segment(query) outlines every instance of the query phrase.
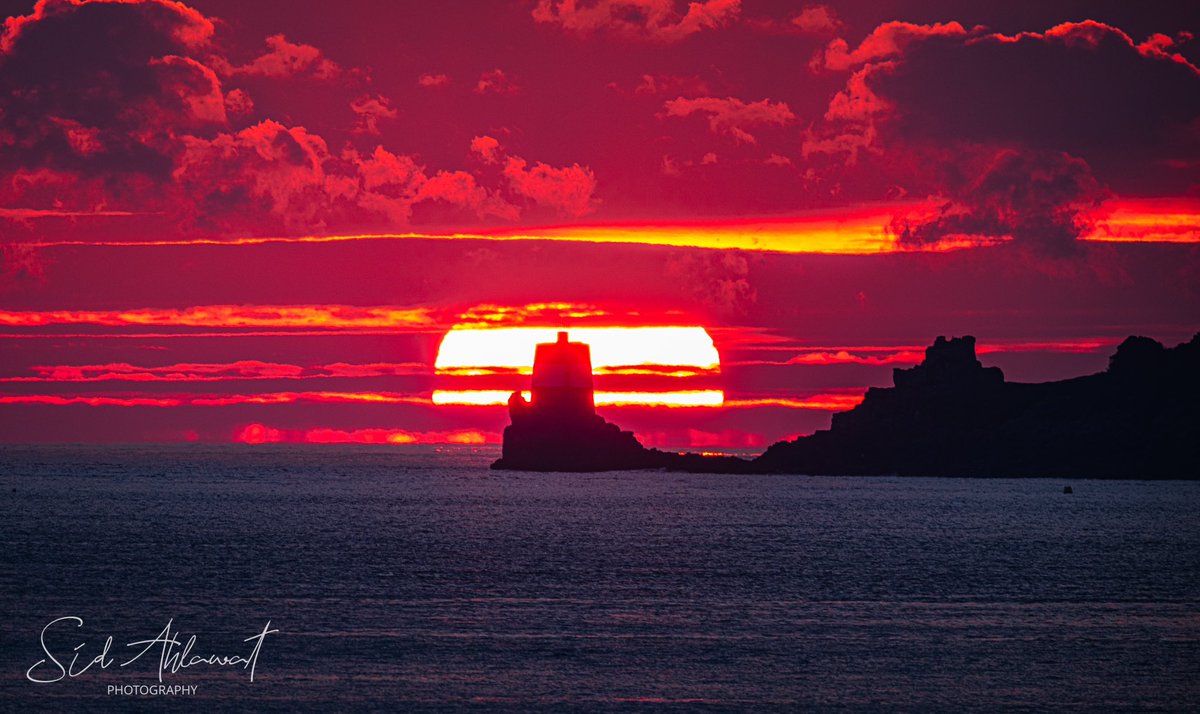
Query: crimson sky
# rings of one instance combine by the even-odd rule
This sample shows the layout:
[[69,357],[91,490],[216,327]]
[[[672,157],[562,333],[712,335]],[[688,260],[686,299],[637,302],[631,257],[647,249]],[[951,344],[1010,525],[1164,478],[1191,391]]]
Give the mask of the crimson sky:
[[1102,369],[1116,341],[1136,332],[1174,343],[1200,329],[1200,11],[1178,2],[872,2],[813,4],[743,0],[561,0],[482,3],[90,2],[0,2],[6,22],[0,46],[0,439],[13,441],[494,439],[507,418],[502,408],[432,407],[433,360],[441,334],[473,310],[551,303],[584,306],[622,324],[699,324],[709,328],[721,353],[727,409],[616,409],[607,415],[657,445],[752,446],[822,427],[867,387],[889,384],[891,367],[911,363],[938,334],[975,334],[988,362],[1020,381],[1051,379]]

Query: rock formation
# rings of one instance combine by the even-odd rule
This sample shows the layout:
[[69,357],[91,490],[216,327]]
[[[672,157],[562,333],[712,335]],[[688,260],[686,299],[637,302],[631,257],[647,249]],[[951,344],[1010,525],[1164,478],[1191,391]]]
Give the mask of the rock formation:
[[755,471],[848,475],[1061,476],[1124,478],[1200,478],[1200,334],[1171,350],[1145,337],[1129,337],[1119,346],[1106,372],[1057,382],[1030,384],[1005,382],[999,368],[983,368],[975,357],[974,338],[937,339],[920,365],[893,371],[894,388],[870,389],[858,408],[834,416],[830,430],[773,445],[753,463]]
[[982,366],[976,357],[974,337],[937,338],[919,365],[893,370],[893,388],[870,388],[859,407],[833,416],[831,429],[775,445],[755,460],[670,453],[644,448],[633,435],[595,414],[588,345],[569,342],[564,331],[556,342],[537,346],[531,403],[515,392],[509,402],[512,424],[505,429],[503,455],[492,468],[543,471],[591,471],[662,468],[691,472],[944,476],[1065,476],[1107,478],[1200,478],[1200,334],[1171,350],[1145,337],[1129,337],[1119,346],[1105,372],[1061,381],[1036,384],[1006,382],[1000,369]]
[[510,425],[504,429],[502,456],[491,468],[533,471],[592,471],[625,470],[671,467],[683,470],[729,470],[735,462],[744,466],[747,461],[667,453],[643,447],[631,432],[622,430],[595,413],[590,352],[588,344],[569,342],[567,332],[559,332],[557,342],[537,345],[532,380],[531,401],[527,402],[518,391],[509,398]]

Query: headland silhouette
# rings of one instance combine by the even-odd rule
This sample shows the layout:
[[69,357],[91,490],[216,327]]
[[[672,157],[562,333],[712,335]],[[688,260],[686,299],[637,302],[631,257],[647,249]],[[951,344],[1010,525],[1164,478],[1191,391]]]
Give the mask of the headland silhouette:
[[1054,382],[1008,383],[998,367],[983,367],[975,355],[975,337],[937,338],[918,366],[893,369],[893,388],[869,388],[862,403],[850,411],[834,414],[831,429],[773,445],[755,460],[664,452],[643,447],[631,432],[624,431],[595,413],[588,345],[572,342],[560,331],[557,342],[537,346],[531,403],[515,392],[509,403],[512,424],[505,429],[503,455],[492,468],[540,471],[595,471],[663,468],[691,472],[858,475],[1200,479],[1200,334],[1172,349],[1146,337],[1129,337],[1117,347],[1105,372]]
[[[673,454],[645,448],[630,431],[624,431],[595,413],[590,350],[588,344],[569,341],[567,332],[558,332],[557,342],[540,344],[536,348],[532,379],[531,400],[527,402],[519,391],[513,393],[508,401],[511,423],[504,431],[502,456],[491,468],[534,471],[598,471],[661,468],[683,468],[688,464],[710,458],[697,455]],[[725,468],[734,468],[746,461],[730,458],[713,460],[728,464]]]

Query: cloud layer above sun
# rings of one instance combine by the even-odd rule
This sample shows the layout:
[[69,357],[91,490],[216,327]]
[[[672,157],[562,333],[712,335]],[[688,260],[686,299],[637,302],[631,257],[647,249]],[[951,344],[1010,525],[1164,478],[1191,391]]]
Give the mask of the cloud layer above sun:
[[[605,409],[652,445],[760,447],[777,438],[822,428],[941,334],[975,334],[984,360],[1019,382],[1056,379],[1102,369],[1112,345],[1133,332],[1174,344],[1196,332],[1200,299],[1200,27],[1184,3],[794,2],[783,0],[542,0],[490,3],[329,3],[222,0],[33,0],[11,3],[0,34],[0,414],[9,440],[180,440],[347,443],[495,442],[506,421],[503,406],[476,405],[524,388],[522,369],[487,361],[437,369],[438,345],[453,330],[692,327],[710,338],[718,359],[667,365],[643,358],[601,368]],[[648,405],[644,394],[669,395],[676,408]]]

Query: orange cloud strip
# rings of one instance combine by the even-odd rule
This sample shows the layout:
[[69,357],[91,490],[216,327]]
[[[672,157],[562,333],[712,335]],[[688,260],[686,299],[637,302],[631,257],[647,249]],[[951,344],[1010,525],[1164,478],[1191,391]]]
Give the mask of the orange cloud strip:
[[311,367],[248,360],[229,363],[181,363],[157,367],[145,367],[124,363],[115,363],[88,365],[32,366],[35,376],[0,377],[0,382],[87,382],[110,381],[162,382],[206,382],[236,380],[255,380],[349,378],[426,374],[431,372],[427,364],[419,363],[381,363],[359,364],[335,363]]
[[[129,339],[152,340],[182,338],[198,339],[203,338],[294,337],[314,336],[321,337],[350,334],[358,336],[394,336],[398,330],[343,328],[339,328],[335,331],[331,330],[244,330],[217,332],[208,331],[204,332],[191,331],[183,332],[130,332],[126,333],[82,332],[69,333],[59,332],[33,333],[0,333],[0,339]],[[409,332],[423,332],[435,330],[420,330],[413,328]]]
[[1173,199],[1144,199],[1140,200],[1122,200],[1116,203],[1113,212],[1102,220],[1097,222],[1093,231],[1087,236],[1087,240],[1111,242],[1192,243],[1200,243],[1200,201]]
[[[786,360],[749,360],[729,362],[727,366],[860,364],[875,365],[916,363],[924,359],[926,345],[887,345],[825,346],[797,346],[785,340],[777,340],[766,344],[747,343],[743,348],[765,351],[797,352],[796,356]],[[1112,338],[1081,338],[1075,340],[980,343],[976,347],[977,354],[1032,352],[1087,353],[1113,348],[1120,340]]]
[[880,365],[916,363],[921,361],[924,357],[923,351],[902,351],[873,354],[858,354],[845,350],[821,351],[805,352],[788,360],[783,364],[794,365],[818,365],[851,364]]
[[[428,395],[382,392],[301,391],[248,394],[173,394],[161,395],[138,393],[83,395],[12,394],[0,395],[0,405],[22,405],[148,407],[160,408],[186,406],[221,407],[225,406],[290,404],[299,402],[430,405],[493,406],[506,404],[511,392],[500,390],[470,390],[456,391],[440,390]],[[610,407],[701,407],[750,408],[767,406],[835,411],[852,408],[863,399],[860,391],[822,393],[799,398],[779,397],[755,397],[726,400],[721,390],[687,390],[670,392],[596,392],[596,405]]]
[[122,394],[110,395],[0,395],[0,404],[86,405],[91,406],[119,406],[124,407],[229,406],[253,404],[263,405],[286,404],[299,402],[400,404],[429,405],[429,396],[384,392],[358,392],[303,391],[248,394],[203,394],[169,395]]
[[[977,247],[998,242],[963,239],[924,245],[900,245],[888,227],[896,216],[937,212],[938,201],[919,201],[870,204],[804,213],[790,217],[654,224],[567,225],[473,233],[404,233],[279,237],[250,237],[219,239],[180,239],[157,241],[96,241],[74,240],[32,242],[27,245],[40,248],[71,246],[128,247],[220,245],[256,245],[286,243],[326,243],[375,240],[435,240],[552,241],[632,244],[804,254],[864,255],[897,252],[939,252]],[[1092,231],[1082,237],[1084,241],[1200,243],[1200,201],[1184,198],[1163,199],[1116,199],[1105,208],[1110,212],[1098,221]]]
[[413,431],[379,428],[344,430],[329,428],[318,428],[295,430],[273,428],[257,422],[239,428],[234,434],[233,441],[250,444],[281,443],[337,444],[461,444],[472,445],[493,444],[501,442],[499,434],[474,430],[442,431]]
[[[655,406],[678,407],[719,407],[725,402],[722,390],[686,390],[657,392],[639,391],[613,392],[598,391],[594,393],[595,405],[600,406]],[[431,401],[438,405],[454,405],[489,406],[506,404],[512,392],[503,390],[434,390]],[[526,399],[530,399],[530,392],[522,392]]]
[[430,326],[434,321],[429,311],[423,308],[363,307],[343,305],[294,305],[278,306],[210,305],[176,309],[146,308],[116,311],[54,311],[32,312],[0,311],[0,326],[37,327],[62,324],[89,324],[105,326],[153,326],[247,328],[383,328],[398,329]]
[[6,218],[20,220],[43,218],[67,218],[90,217],[123,217],[145,215],[156,215],[149,213],[139,213],[124,211],[73,211],[54,209],[17,208],[0,208],[0,218]]
[[248,237],[221,239],[179,239],[156,241],[50,241],[29,243],[34,247],[87,246],[112,247],[230,245],[257,245],[283,243],[327,243],[374,240],[475,240],[498,241],[555,241],[612,244],[636,244],[713,249],[734,249],[788,253],[871,254],[903,250],[941,251],[978,246],[978,241],[945,242],[934,245],[900,248],[888,227],[895,215],[933,209],[935,205],[928,202],[914,203],[885,203],[808,213],[786,218],[693,222],[666,224],[608,224],[557,226],[472,233],[431,234],[427,233],[366,234],[288,237]]
[[602,308],[595,305],[563,302],[548,302],[517,305],[478,304],[464,310],[455,322],[454,329],[476,329],[510,327],[553,327],[567,325],[574,327],[594,326],[633,325],[647,327],[685,324],[690,321],[685,314],[677,310],[631,309],[618,309]]
[[727,401],[725,406],[733,408],[777,407],[824,411],[843,411],[852,409],[863,401],[865,392],[853,393],[822,393],[800,398],[778,397],[767,397],[736,399]]

